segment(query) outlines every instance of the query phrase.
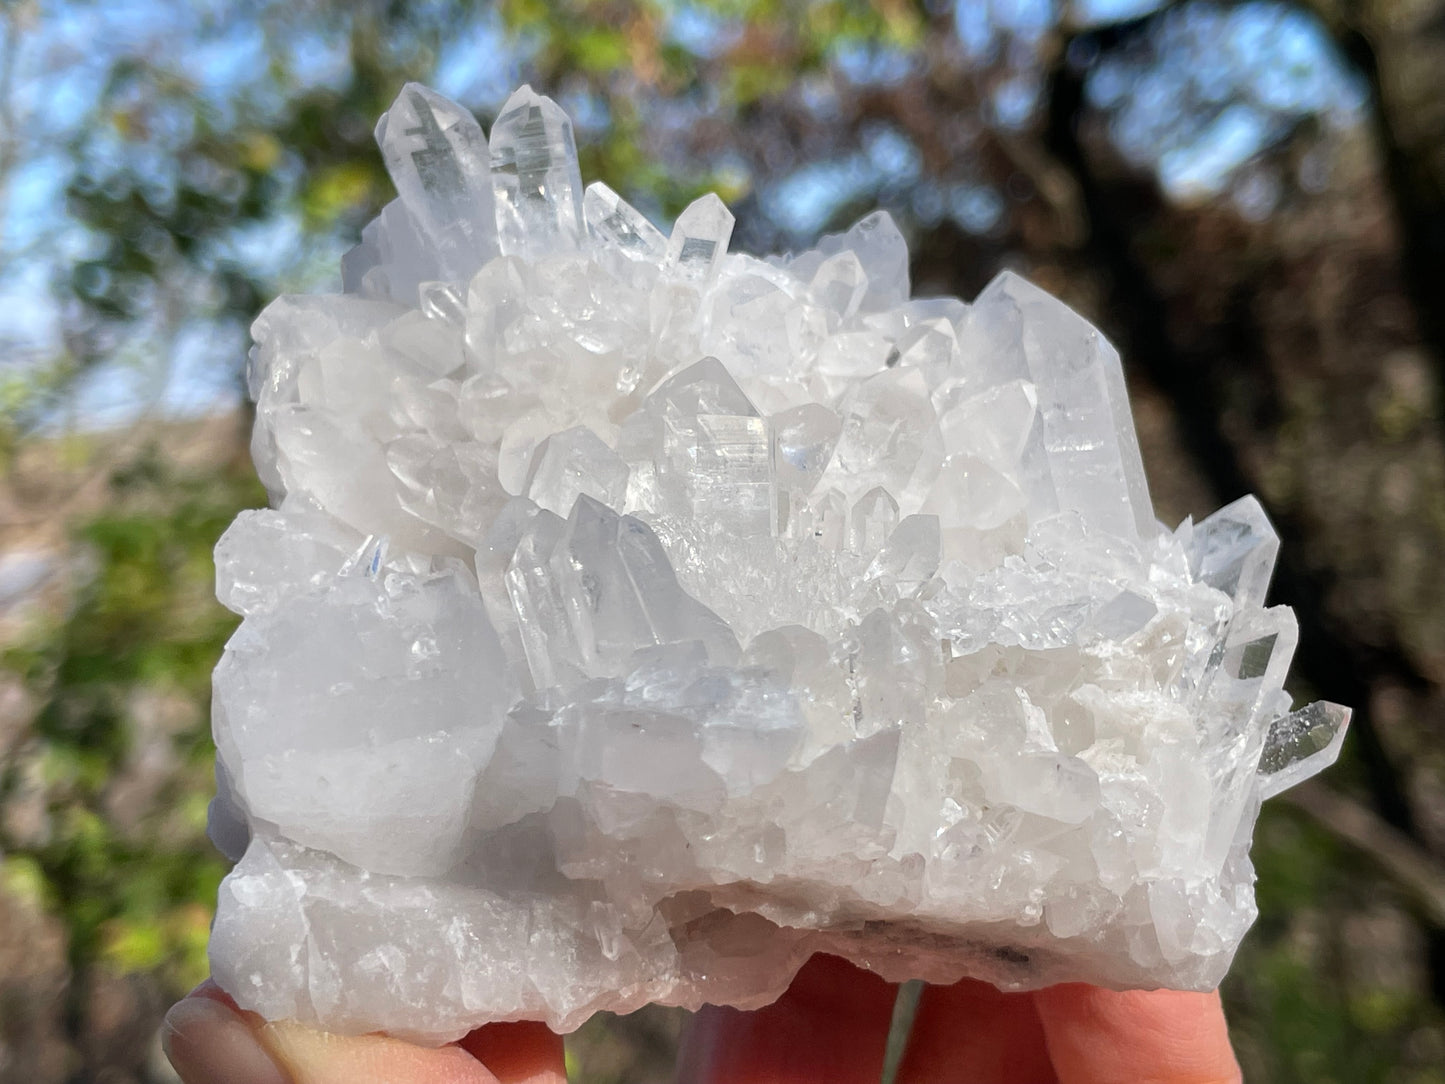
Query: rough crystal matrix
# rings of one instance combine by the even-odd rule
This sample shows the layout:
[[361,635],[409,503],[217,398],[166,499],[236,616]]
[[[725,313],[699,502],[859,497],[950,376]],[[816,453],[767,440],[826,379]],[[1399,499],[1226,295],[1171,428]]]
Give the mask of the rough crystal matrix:
[[344,295],[281,297],[257,320],[249,383],[258,405],[253,454],[276,507],[241,513],[216,548],[220,598],[245,618],[214,675],[218,780],[212,835],[239,863],[223,885],[210,949],[216,978],[246,1008],[350,1033],[377,1030],[442,1042],[490,1020],[537,1018],[570,1030],[598,1008],[624,1012],[648,1002],[758,1006],[776,997],[810,953],[832,951],[896,979],[977,977],[1014,989],[1076,979],[1118,987],[1215,985],[1255,915],[1248,848],[1259,802],[1335,759],[1349,712],[1330,703],[1292,709],[1282,685],[1298,632],[1290,610],[1263,606],[1278,539],[1252,497],[1171,531],[1154,520],[1117,354],[1087,321],[1013,273],[999,276],[975,301],[910,299],[904,240],[882,212],[801,255],[760,259],[727,251],[733,217],[713,195],[690,206],[667,236],[602,183],[582,188],[570,122],[554,102],[523,87],[504,106],[488,140],[467,110],[413,84],[376,128],[398,194],[343,262]]

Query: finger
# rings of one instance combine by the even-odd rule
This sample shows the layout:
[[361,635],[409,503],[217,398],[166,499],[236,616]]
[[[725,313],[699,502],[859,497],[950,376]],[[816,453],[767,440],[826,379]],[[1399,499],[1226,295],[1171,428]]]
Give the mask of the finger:
[[257,1039],[252,1025],[230,1004],[211,996],[202,988],[173,1006],[165,1017],[161,1031],[162,1046],[178,1075],[187,1084],[291,1084],[291,1079]]
[[802,968],[787,993],[774,1004],[752,1012],[709,1006],[698,1013],[683,1043],[676,1077],[680,1084],[877,1084],[897,988],[833,956],[816,956]]
[[1229,1040],[1219,994],[1160,990],[1115,992],[1081,984],[1064,984],[1035,992],[1035,1003],[1060,1084],[1239,1084],[1242,1077]]
[[343,1036],[317,1031],[289,1021],[265,1023],[258,1034],[267,1048],[288,1071],[294,1084],[498,1084],[498,1078],[467,1052],[454,1045],[426,1049],[401,1040],[379,1035]]
[[538,1021],[488,1025],[469,1034],[458,1044],[489,1070],[503,1084],[565,1084],[566,1076],[563,1039]]
[[965,980],[950,986],[928,986],[923,989],[898,1077],[898,1084],[1054,1084],[1057,1080],[1049,1059],[1040,1020],[1030,994],[1001,992],[989,984],[975,980]]
[[345,1037],[318,1032],[291,1022],[267,1023],[254,1014],[243,1012],[213,983],[206,983],[170,1010],[162,1027],[163,1047],[184,1084],[498,1084],[498,1078],[467,1052],[455,1046],[427,1049],[381,1035]]

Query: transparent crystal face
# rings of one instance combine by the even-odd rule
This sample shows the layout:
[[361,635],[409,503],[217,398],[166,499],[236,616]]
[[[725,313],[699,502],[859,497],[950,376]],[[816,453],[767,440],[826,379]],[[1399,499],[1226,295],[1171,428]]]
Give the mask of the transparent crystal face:
[[1270,725],[1259,764],[1261,798],[1268,798],[1330,766],[1338,757],[1349,719],[1349,709],[1327,702],[1316,702],[1277,719]]
[[536,257],[555,250],[574,249],[579,242],[582,228],[582,187],[571,122],[553,100],[540,96],[524,85],[504,105],[489,136],[490,164],[496,210],[498,247],[503,254]]
[[375,130],[388,170],[397,188],[398,202],[363,234],[364,257],[351,259],[360,277],[370,270],[378,270],[371,283],[385,293],[387,284],[396,287],[395,298],[414,305],[416,284],[431,279],[465,280],[481,266],[496,238],[485,136],[468,110],[417,84],[408,84]]
[[734,217],[714,195],[694,202],[666,232],[602,183],[582,188],[570,123],[555,103],[522,87],[485,137],[466,109],[409,85],[376,129],[398,193],[343,263],[344,295],[279,298],[257,320],[249,384],[258,406],[253,452],[275,507],[241,514],[217,546],[218,595],[244,619],[214,677],[218,789],[210,830],[238,864],[222,888],[210,953],[216,978],[246,1009],[338,1029],[446,1041],[490,1020],[533,1018],[570,1030],[600,1008],[624,1013],[645,1003],[763,1005],[814,951],[845,955],[894,980],[976,977],[1018,990],[1062,981],[1204,990],[1218,984],[1254,914],[1248,847],[1259,802],[1332,763],[1346,732],[1349,709],[1322,703],[1295,709],[1282,687],[1299,632],[1289,610],[1263,606],[1279,540],[1253,497],[1171,531],[1154,522],[1117,354],[1083,318],[1014,274],[1003,273],[973,301],[909,299],[907,247],[882,211],[801,254],[760,259],[728,251]]
[[679,277],[695,282],[706,282],[711,278],[726,252],[735,218],[716,195],[708,194],[695,201],[678,217],[667,245],[664,264]]
[[619,255],[629,259],[657,264],[666,253],[667,239],[654,225],[603,182],[597,181],[587,186],[583,198],[583,212],[587,229],[601,249],[614,256]]

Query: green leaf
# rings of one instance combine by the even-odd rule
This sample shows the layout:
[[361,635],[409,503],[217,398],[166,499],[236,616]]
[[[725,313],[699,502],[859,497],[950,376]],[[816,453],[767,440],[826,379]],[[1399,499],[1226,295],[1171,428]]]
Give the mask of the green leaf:
[[571,46],[576,62],[582,70],[597,74],[605,74],[626,66],[629,59],[628,41],[621,31],[604,27],[592,27],[584,31],[572,40]]

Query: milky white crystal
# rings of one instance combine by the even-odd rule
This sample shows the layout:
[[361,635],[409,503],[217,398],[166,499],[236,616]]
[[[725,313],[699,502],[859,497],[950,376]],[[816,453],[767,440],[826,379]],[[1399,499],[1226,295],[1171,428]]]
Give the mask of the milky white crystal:
[[1294,708],[1282,685],[1298,632],[1290,610],[1263,604],[1279,542],[1253,497],[1172,531],[1155,523],[1116,351],[1082,317],[1015,274],[1002,274],[974,301],[909,299],[905,242],[882,212],[801,255],[760,259],[726,251],[734,219],[713,195],[688,207],[666,235],[602,183],[582,189],[570,123],[555,103],[523,87],[504,106],[488,140],[467,111],[413,84],[376,128],[398,195],[344,261],[345,295],[281,297],[257,320],[249,384],[258,404],[253,454],[275,507],[241,514],[216,548],[220,599],[245,617],[214,676],[218,780],[212,835],[239,862],[222,887],[210,955],[217,980],[244,1008],[349,1032],[379,1030],[441,1042],[490,1020],[533,1018],[570,1030],[597,1009],[768,1003],[812,952],[837,952],[894,979],[979,977],[1015,990],[1063,981],[1202,989],[1218,983],[1255,914],[1248,847],[1260,800],[1327,766],[1338,753],[1349,711],[1326,703]]

